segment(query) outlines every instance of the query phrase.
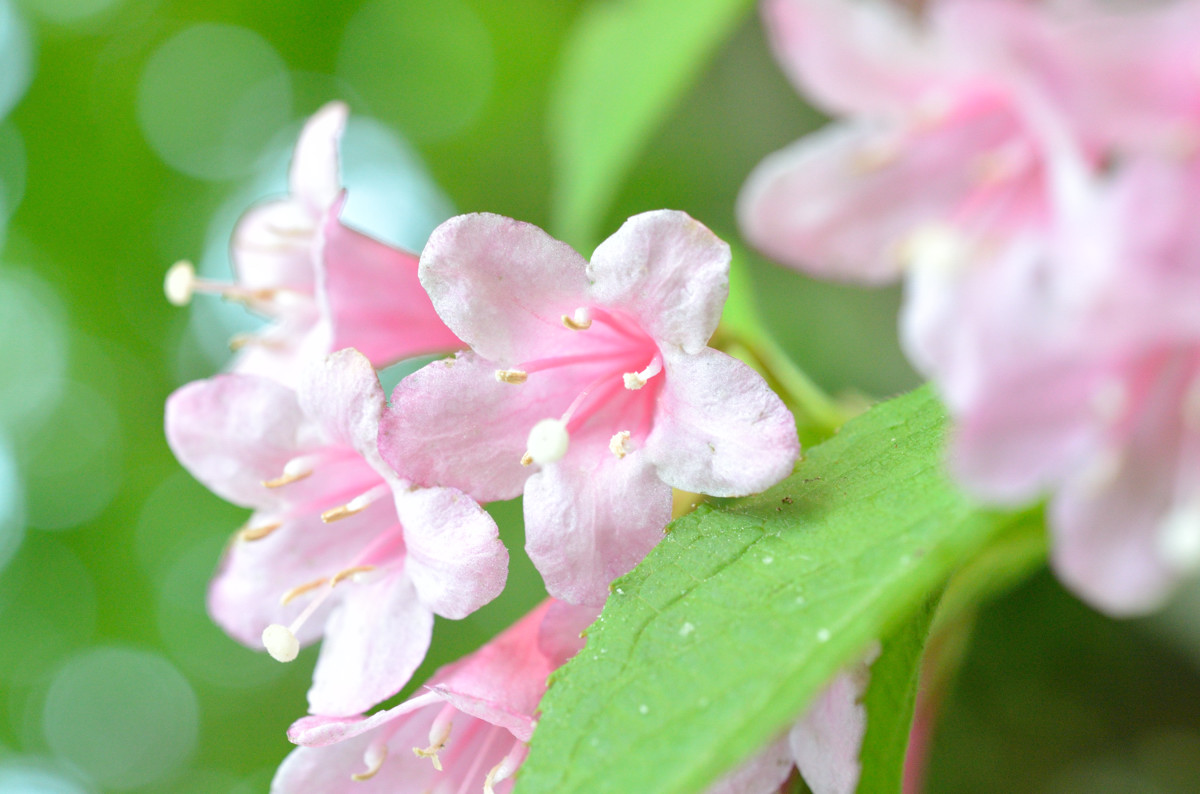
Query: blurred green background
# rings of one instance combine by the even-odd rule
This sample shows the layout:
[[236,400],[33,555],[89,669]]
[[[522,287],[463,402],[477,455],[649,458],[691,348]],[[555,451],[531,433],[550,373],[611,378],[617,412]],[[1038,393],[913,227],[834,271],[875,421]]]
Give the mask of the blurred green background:
[[[173,260],[189,257],[213,277],[228,276],[228,236],[239,213],[255,201],[282,192],[288,155],[302,120],[327,100],[345,98],[355,112],[343,144],[349,222],[393,243],[419,248],[434,225],[455,212],[489,210],[550,227],[553,174],[546,111],[565,42],[585,3],[578,0],[426,0],[331,3],[300,0],[0,0],[0,792],[261,792],[289,747],[283,730],[303,709],[314,652],[283,666],[222,636],[204,614],[204,590],[225,541],[245,516],[208,493],[176,465],[162,438],[162,403],[173,388],[221,368],[229,336],[253,323],[240,309],[202,300],[185,310],[163,300],[161,278]],[[1116,624],[1087,611],[1043,574],[983,611],[971,651],[947,703],[929,764],[930,792],[1200,792],[1200,590],[1192,589],[1153,619]],[[758,20],[750,14],[645,149],[601,228],[605,235],[633,212],[662,207],[685,209],[727,239],[737,238],[732,206],[742,180],[761,157],[822,122],[785,83],[766,51]],[[883,397],[917,384],[894,339],[898,293],[824,285],[762,262],[749,261],[766,321],[801,364],[827,388]],[[509,588],[499,600],[461,624],[440,623],[421,679],[438,665],[476,647],[542,597],[540,582],[523,555],[519,505],[493,506],[514,556]]]

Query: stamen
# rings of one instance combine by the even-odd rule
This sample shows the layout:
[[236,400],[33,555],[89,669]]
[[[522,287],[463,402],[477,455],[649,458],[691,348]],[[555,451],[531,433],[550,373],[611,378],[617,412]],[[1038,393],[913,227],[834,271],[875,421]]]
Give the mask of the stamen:
[[229,342],[229,347],[232,352],[237,352],[242,349],[249,346],[255,346],[263,348],[283,350],[287,347],[287,343],[283,340],[271,338],[262,334],[246,333],[241,333],[233,335]]
[[513,384],[520,384],[525,382],[528,376],[526,371],[518,370],[507,370],[499,369],[495,371],[495,377],[498,382]]
[[345,504],[325,511],[321,513],[321,520],[325,523],[329,523],[349,517],[363,511],[375,501],[388,492],[387,485],[381,485],[366,491]]
[[365,772],[357,773],[351,775],[351,779],[358,782],[369,780],[378,773],[387,757],[387,748],[386,744],[378,743],[371,743],[364,754],[364,762],[367,767]]
[[630,443],[631,435],[630,431],[620,431],[611,438],[609,446],[611,452],[619,459],[623,459],[626,455],[632,451],[632,447]]
[[528,745],[518,740],[514,745],[509,754],[504,757],[500,763],[493,767],[485,778],[484,789],[485,794],[494,794],[494,786],[512,776],[524,760],[528,753]]
[[331,587],[335,586],[346,579],[355,577],[361,574],[369,573],[375,570],[377,566],[371,565],[361,565],[347,568],[335,574],[329,581]]
[[569,444],[569,435],[566,421],[559,419],[551,419],[547,418],[540,421],[532,428],[528,436],[526,457],[530,458],[531,463],[535,462],[541,465],[552,463],[562,459],[566,454]]
[[528,466],[532,465],[533,461],[533,457],[527,452],[521,458],[520,462],[522,466]]
[[262,638],[263,644],[273,658],[284,663],[292,661],[297,657],[299,650],[299,643],[295,635],[290,629],[279,624],[272,624],[263,631]]
[[437,754],[446,747],[453,724],[453,717],[457,710],[451,705],[446,705],[438,714],[431,726],[429,736],[429,745],[425,748],[414,747],[413,751],[416,756],[422,758],[429,758],[437,771],[442,771],[442,764]]
[[570,330],[579,331],[586,330],[591,327],[592,323],[591,315],[586,307],[579,307],[574,311],[573,316],[563,315],[561,319],[564,326]]
[[329,577],[323,577],[292,588],[286,591],[280,598],[280,605],[285,606],[299,596],[324,586],[330,582]]
[[235,537],[237,540],[249,542],[263,539],[284,525],[282,522],[275,522],[254,527],[248,526],[236,533]]
[[929,224],[917,229],[902,243],[900,253],[903,263],[908,267],[943,273],[954,273],[967,259],[967,245],[962,236],[947,226],[939,224]]
[[640,372],[629,373],[625,373],[623,377],[625,388],[631,390],[638,390],[644,387],[649,379],[662,372],[662,362],[661,355],[656,354],[648,366]]
[[191,302],[196,282],[195,269],[192,263],[186,260],[177,261],[168,271],[164,281],[164,291],[168,301],[174,306],[184,306]]
[[277,488],[306,478],[312,474],[317,460],[315,456],[304,456],[291,459],[285,465],[281,476],[270,480],[266,480],[261,483],[268,488]]

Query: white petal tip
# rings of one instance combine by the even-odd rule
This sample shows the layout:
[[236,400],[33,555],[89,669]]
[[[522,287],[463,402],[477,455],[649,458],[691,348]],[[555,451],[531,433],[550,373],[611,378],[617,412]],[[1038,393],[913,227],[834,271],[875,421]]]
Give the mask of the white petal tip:
[[531,429],[527,444],[527,454],[533,463],[543,465],[556,462],[564,457],[569,445],[569,435],[566,427],[566,423],[558,419],[545,419],[540,421]]
[[263,631],[262,637],[263,645],[274,659],[281,662],[291,662],[296,658],[299,652],[299,642],[291,630],[279,624],[272,624]]
[[164,291],[167,299],[173,306],[184,306],[191,302],[195,285],[195,269],[191,262],[184,260],[177,262],[168,270],[164,282]]

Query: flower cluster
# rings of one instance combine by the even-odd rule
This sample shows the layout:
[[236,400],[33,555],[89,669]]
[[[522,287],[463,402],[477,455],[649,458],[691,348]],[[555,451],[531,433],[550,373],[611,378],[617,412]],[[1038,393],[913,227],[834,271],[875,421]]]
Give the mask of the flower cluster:
[[[264,331],[235,340],[237,355],[227,373],[186,385],[169,397],[166,436],[180,462],[215,493],[254,512],[230,542],[208,597],[211,615],[232,637],[287,663],[303,646],[323,637],[305,717],[289,733],[302,747],[280,769],[273,791],[341,791],[356,779],[355,791],[503,789],[523,758],[547,675],[578,648],[580,632],[594,618],[612,579],[632,569],[659,540],[672,512],[672,489],[717,496],[740,496],[764,490],[790,474],[799,452],[795,422],[782,401],[750,366],[708,347],[728,293],[729,247],[684,212],[656,211],[633,217],[589,261],[534,226],[485,213],[452,218],[436,230],[419,258],[344,226],[337,150],[348,112],[335,102],[306,124],[292,160],[289,197],[253,208],[240,220],[231,243],[237,278],[227,285],[200,279],[186,261],[169,270],[165,291],[178,304],[203,291],[242,303],[268,320]],[[523,495],[528,553],[554,598],[474,655],[437,672],[424,692],[394,708],[362,716],[404,688],[429,648],[435,615],[461,619],[496,597],[506,585],[508,554],[483,503]],[[718,790],[767,792],[787,776],[792,757],[780,751],[746,766]],[[451,352],[401,381],[388,402],[376,370],[402,358]]]
[[762,7],[777,58],[800,89],[840,121],[767,158],[752,174],[740,197],[739,216],[748,239],[780,261],[820,275],[878,283],[904,275],[903,339],[909,356],[936,384],[958,423],[950,463],[970,489],[991,500],[1019,504],[1052,491],[1053,563],[1065,584],[1110,614],[1140,613],[1158,606],[1182,576],[1200,567],[1200,329],[1195,308],[1200,297],[1200,228],[1193,215],[1200,193],[1200,79],[1193,33],[1200,28],[1200,4],[1183,0],[1121,11],[1104,2],[1049,4],[986,0],[935,0],[910,7],[885,0],[767,0]]

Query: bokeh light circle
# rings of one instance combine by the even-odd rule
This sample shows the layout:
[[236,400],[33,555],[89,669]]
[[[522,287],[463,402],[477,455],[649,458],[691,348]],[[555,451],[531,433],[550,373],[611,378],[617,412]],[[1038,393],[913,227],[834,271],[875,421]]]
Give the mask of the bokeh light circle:
[[17,462],[12,448],[2,431],[0,433],[0,573],[5,567],[20,546],[24,533],[24,490],[17,468]]
[[123,474],[121,464],[122,435],[118,412],[106,395],[88,383],[68,381],[66,388],[71,400],[63,402],[31,439],[25,469],[29,494],[27,516],[30,525],[42,529],[57,530],[74,528],[94,518],[107,507],[117,493]]
[[95,631],[97,603],[95,588],[90,572],[80,559],[53,536],[30,535],[0,577],[0,637],[6,638],[0,644],[0,689],[11,691],[16,686],[28,684],[42,677],[60,659],[90,642]]
[[56,406],[63,388],[67,364],[67,339],[65,315],[57,295],[46,283],[28,271],[0,269],[0,327],[0,350],[4,351],[5,366],[0,369],[0,424],[9,428],[10,432],[27,429]]
[[90,794],[92,789],[71,775],[55,768],[50,763],[35,759],[18,757],[0,760],[0,794]]
[[105,788],[126,789],[148,785],[177,771],[195,751],[199,725],[199,712],[196,696],[187,680],[167,660],[156,654],[127,648],[109,647],[92,649],[69,660],[57,672],[47,694],[43,714],[43,729],[46,741],[55,753],[75,764]]
[[209,180],[231,179],[249,174],[279,129],[290,122],[292,95],[290,76],[284,61],[262,37],[247,29],[229,25],[203,24],[188,28],[162,44],[149,59],[138,88],[137,109],[139,123],[146,140],[164,162],[187,175]]
[[27,0],[28,4],[36,14],[50,21],[65,25],[75,24],[92,19],[107,11],[121,4],[122,0]]
[[413,140],[427,142],[447,138],[462,131],[480,115],[492,90],[494,71],[493,50],[488,30],[473,10],[461,0],[414,0],[402,3],[378,0],[365,5],[347,25],[338,59],[338,73],[369,103],[371,112],[398,126]]
[[13,3],[8,0],[0,0],[0,119],[6,116],[24,94],[32,77],[33,65],[33,46],[27,27],[18,14]]

